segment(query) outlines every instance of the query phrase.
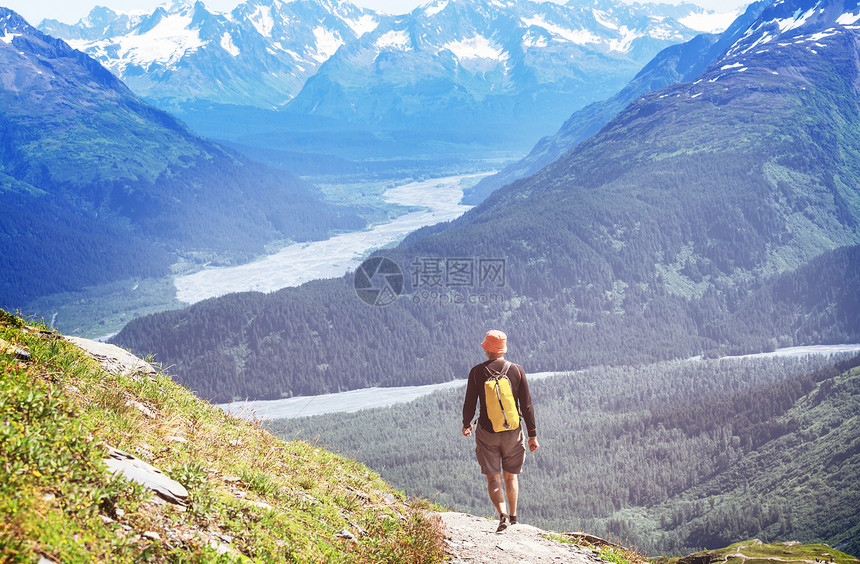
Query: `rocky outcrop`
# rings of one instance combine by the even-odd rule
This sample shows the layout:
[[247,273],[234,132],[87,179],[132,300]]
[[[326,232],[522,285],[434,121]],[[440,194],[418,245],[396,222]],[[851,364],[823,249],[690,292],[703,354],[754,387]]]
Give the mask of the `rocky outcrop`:
[[99,342],[84,338],[69,336],[63,336],[64,339],[82,349],[99,363],[103,369],[112,374],[130,377],[137,374],[143,374],[153,378],[157,372],[153,366],[129,352],[115,345]]
[[121,474],[126,478],[142,485],[151,490],[164,500],[174,504],[183,506],[187,503],[189,494],[185,487],[178,482],[166,476],[161,470],[130,454],[115,448],[108,446],[108,457],[105,462],[111,472]]

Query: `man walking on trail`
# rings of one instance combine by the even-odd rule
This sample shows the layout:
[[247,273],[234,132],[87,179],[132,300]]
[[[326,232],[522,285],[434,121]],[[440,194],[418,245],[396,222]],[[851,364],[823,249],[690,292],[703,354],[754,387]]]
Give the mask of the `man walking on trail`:
[[499,514],[498,533],[517,523],[518,475],[522,469],[525,457],[525,439],[519,417],[520,411],[527,430],[529,451],[533,452],[539,448],[533,407],[525,372],[521,366],[505,360],[507,336],[502,331],[492,330],[487,332],[481,346],[486,353],[488,360],[473,367],[469,374],[462,416],[463,425],[462,434],[467,437],[472,435],[472,419],[475,413],[476,404],[480,399],[480,407],[475,434],[477,459],[487,480],[489,497]]

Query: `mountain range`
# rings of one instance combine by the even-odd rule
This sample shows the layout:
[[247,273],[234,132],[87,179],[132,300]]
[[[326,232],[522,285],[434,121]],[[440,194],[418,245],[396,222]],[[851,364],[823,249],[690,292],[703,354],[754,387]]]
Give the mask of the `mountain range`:
[[277,239],[305,240],[327,236],[332,229],[360,228],[365,222],[324,202],[315,188],[285,172],[270,169],[196,135],[174,117],[145,103],[94,59],[37,30],[12,11],[0,10],[0,189],[3,193],[0,235],[5,251],[0,259],[0,304],[19,308],[36,297],[126,278],[166,275],[180,256],[189,261],[246,260],[263,252],[265,244]]
[[116,12],[106,7],[95,7],[88,16],[73,26],[47,18],[38,27],[42,31],[68,41],[72,46],[93,56],[138,94],[164,108],[190,101],[206,100],[210,102],[271,108],[281,106],[297,94],[307,79],[342,45],[377,27],[381,16],[348,3],[328,0],[285,2],[274,0],[250,0],[241,4],[228,14],[211,11],[201,2],[174,0],[159,7],[149,14]]
[[[179,116],[201,134],[245,145],[311,153],[325,151],[352,158],[456,153],[469,145],[480,144],[481,150],[525,150],[585,104],[613,95],[663,47],[690,39],[700,30],[722,24],[725,17],[691,5],[622,4],[600,0],[579,3],[444,0],[428,3],[405,15],[387,16],[334,0],[248,0],[226,15],[208,10],[203,3],[178,1],[147,14],[122,14],[101,7],[73,26],[46,19],[39,27],[94,57],[148,101]],[[355,142],[358,132],[363,132],[375,142]],[[236,126],[262,120],[260,128]]]
[[[354,295],[351,278],[313,283],[267,295],[250,293],[230,296],[130,323],[115,340],[174,366],[188,386],[206,395],[265,397],[320,393],[355,387],[428,383],[462,376],[474,362],[478,344],[488,327],[507,331],[518,360],[533,371],[694,356],[706,352],[738,352],[823,341],[822,333],[791,331],[791,327],[741,322],[741,307],[780,276],[786,276],[831,250],[860,243],[860,195],[857,34],[860,11],[855,3],[784,0],[767,6],[693,82],[679,83],[637,98],[596,134],[536,174],[495,191],[484,202],[451,223],[419,230],[394,249],[380,253],[404,272],[404,295],[386,307],[369,307]],[[470,259],[502,262],[507,276],[498,287],[446,285],[445,268]],[[857,327],[839,317],[827,297],[818,307],[818,324],[832,324],[828,339],[857,339]],[[834,293],[850,292],[851,269],[832,272]],[[787,300],[800,301],[809,288],[786,284]],[[441,269],[442,277],[427,276],[424,265]],[[201,335],[185,338],[192,326]]]
[[501,171],[483,179],[476,185],[467,190],[463,202],[470,204],[477,204],[493,191],[516,180],[532,175],[578,144],[595,134],[632,101],[649,92],[680,82],[691,82],[723,53],[727,47],[735,42],[767,5],[766,0],[750,4],[742,15],[720,34],[709,33],[701,34],[684,43],[668,47],[659,53],[622,89],[608,99],[592,103],[574,113],[554,135],[543,137],[524,158],[506,166]]

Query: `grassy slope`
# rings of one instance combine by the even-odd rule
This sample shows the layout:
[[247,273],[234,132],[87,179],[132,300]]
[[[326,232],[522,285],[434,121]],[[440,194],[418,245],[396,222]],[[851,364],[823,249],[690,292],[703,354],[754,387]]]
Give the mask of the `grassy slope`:
[[[0,553],[2,561],[30,562],[41,556],[68,563],[108,560],[125,563],[144,558],[159,561],[237,561],[434,562],[442,559],[438,525],[422,512],[425,502],[406,499],[364,466],[301,441],[285,443],[255,425],[232,418],[175,384],[168,375],[126,377],[110,375],[80,350],[54,335],[25,327],[19,319],[0,311],[0,339],[32,354],[24,361],[5,349],[0,355]],[[186,510],[152,502],[143,488],[106,473],[104,464],[105,444],[150,457],[148,461],[187,487],[191,500]],[[141,403],[157,415],[150,419],[131,402]],[[346,528],[357,540],[337,537]]]
[[808,564],[812,562],[834,562],[838,564],[850,564],[860,562],[857,558],[838,551],[825,544],[799,544],[793,541],[774,543],[762,543],[758,538],[745,541],[738,542],[724,548],[697,553],[681,559],[674,558],[657,562],[688,562],[706,562],[696,557],[705,557],[711,562],[724,562],[728,564],[764,564],[770,562],[777,562],[783,564]]

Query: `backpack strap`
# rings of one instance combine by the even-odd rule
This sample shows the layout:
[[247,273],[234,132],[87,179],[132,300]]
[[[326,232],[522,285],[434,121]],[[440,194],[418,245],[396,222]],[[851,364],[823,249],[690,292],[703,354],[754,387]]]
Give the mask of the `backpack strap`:
[[505,360],[505,363],[501,371],[497,373],[493,371],[487,367],[491,375],[492,376],[497,379],[506,376],[509,369],[512,364],[512,361]]

